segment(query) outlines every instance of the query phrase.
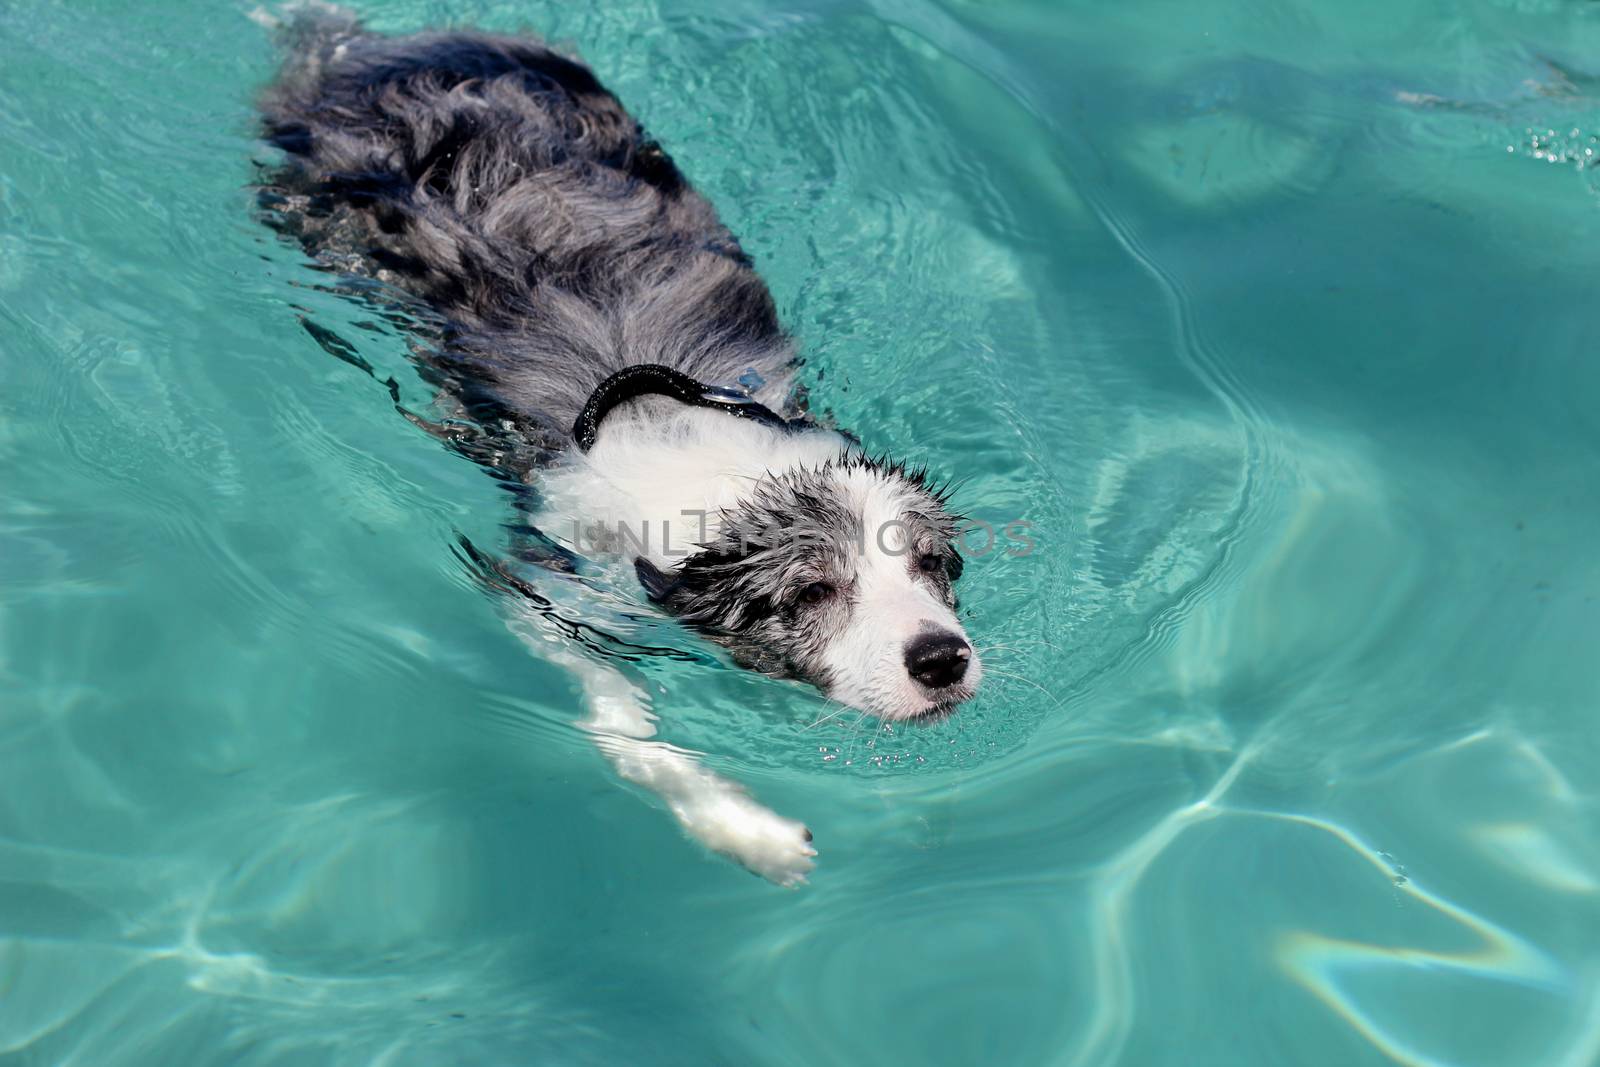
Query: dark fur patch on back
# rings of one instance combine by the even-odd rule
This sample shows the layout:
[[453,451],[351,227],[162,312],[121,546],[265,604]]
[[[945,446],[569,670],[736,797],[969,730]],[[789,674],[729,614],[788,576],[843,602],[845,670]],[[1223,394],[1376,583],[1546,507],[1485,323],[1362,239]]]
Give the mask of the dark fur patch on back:
[[309,12],[289,28],[290,52],[280,79],[262,96],[263,134],[286,155],[260,190],[263,210],[276,227],[340,269],[356,269],[422,296],[450,324],[446,344],[423,355],[430,380],[465,401],[489,428],[536,437],[546,452],[569,446],[568,428],[595,384],[627,365],[660,362],[712,384],[732,385],[751,370],[770,384],[762,402],[789,410],[792,352],[770,295],[736,240],[665,152],[586,67],[535,40],[464,32],[389,38],[364,32],[348,15]]

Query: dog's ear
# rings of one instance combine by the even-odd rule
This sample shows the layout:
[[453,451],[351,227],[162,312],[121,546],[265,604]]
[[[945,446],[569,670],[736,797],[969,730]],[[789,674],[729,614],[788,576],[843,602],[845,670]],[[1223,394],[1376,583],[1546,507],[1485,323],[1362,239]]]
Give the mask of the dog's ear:
[[634,560],[636,573],[649,599],[657,604],[665,602],[678,585],[678,581],[669,575],[644,557],[640,556]]

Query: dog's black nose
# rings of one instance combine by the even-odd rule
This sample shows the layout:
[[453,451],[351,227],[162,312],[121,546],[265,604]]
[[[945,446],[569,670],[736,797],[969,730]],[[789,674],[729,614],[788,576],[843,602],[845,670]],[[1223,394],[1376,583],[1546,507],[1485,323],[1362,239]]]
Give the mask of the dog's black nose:
[[955,634],[945,632],[920,636],[912,640],[905,648],[905,665],[911,676],[929,688],[942,688],[956,684],[964,677],[971,657],[971,649],[967,642]]

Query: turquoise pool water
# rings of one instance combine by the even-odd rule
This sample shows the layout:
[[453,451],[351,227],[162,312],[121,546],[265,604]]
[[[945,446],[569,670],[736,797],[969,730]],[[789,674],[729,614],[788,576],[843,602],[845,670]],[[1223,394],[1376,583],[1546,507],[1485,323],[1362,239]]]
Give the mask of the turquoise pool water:
[[812,395],[867,439],[968,479],[958,502],[986,520],[1030,522],[1037,550],[974,560],[964,584],[970,627],[1001,675],[955,720],[921,731],[824,722],[819,698],[702,660],[655,671],[666,739],[691,748],[815,831],[822,861],[809,888],[785,893],[695,850],[651,802],[619,785],[577,729],[574,683],[533,657],[451,551],[457,534],[503,546],[506,494],[396,415],[381,385],[318,348],[297,317],[336,332],[416,407],[428,403],[399,333],[339,296],[252,218],[252,95],[275,61],[246,4],[9,0],[0,24],[0,1065],[1022,1064],[1583,1066],[1600,1062],[1600,406],[1595,297],[1600,245],[1600,7],[1562,1],[1122,4],[768,0],[359,4],[377,27],[530,25],[575,45],[705,188],[758,261],[808,354]]

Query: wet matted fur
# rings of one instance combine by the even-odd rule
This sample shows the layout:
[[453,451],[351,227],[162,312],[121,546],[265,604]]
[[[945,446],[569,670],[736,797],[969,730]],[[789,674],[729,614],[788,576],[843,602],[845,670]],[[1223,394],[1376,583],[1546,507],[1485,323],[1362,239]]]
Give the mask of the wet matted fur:
[[[631,563],[651,600],[724,647],[745,667],[814,684],[840,702],[891,720],[941,715],[973,693],[983,671],[955,616],[956,520],[923,472],[863,453],[854,439],[810,419],[795,398],[794,348],[750,259],[673,162],[586,67],[534,39],[452,31],[393,38],[366,33],[349,15],[322,7],[283,26],[289,52],[282,74],[262,98],[265,137],[284,154],[260,189],[266,216],[328,268],[374,278],[422,300],[440,324],[434,344],[418,355],[424,376],[499,445],[476,456],[537,489],[539,528],[583,550],[581,531],[595,531],[591,553]],[[573,667],[584,687],[589,727],[622,775],[657,792],[691,835],[782,885],[803,881],[815,854],[806,828],[767,810],[678,750],[650,741],[655,725],[641,690],[611,668],[568,651],[546,652]],[[575,448],[572,424],[597,386],[619,370],[659,364],[712,386],[741,388],[791,421],[775,426],[647,395],[607,414],[590,448]],[[671,544],[668,524],[699,516],[697,535]]]
[[791,400],[793,353],[765,284],[712,207],[587,68],[530,38],[455,32],[392,38],[364,33],[348,16],[317,10],[289,25],[289,57],[281,76],[262,98],[265,136],[287,154],[266,188],[276,219],[312,253],[398,285],[426,299],[453,327],[440,366],[477,419],[508,418],[546,435],[565,436],[589,394],[606,376],[633,364],[663,364],[705,382],[761,381],[756,398],[776,409]]

